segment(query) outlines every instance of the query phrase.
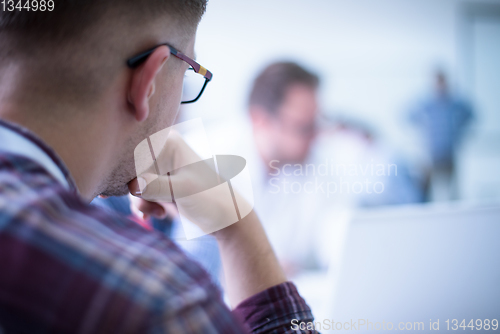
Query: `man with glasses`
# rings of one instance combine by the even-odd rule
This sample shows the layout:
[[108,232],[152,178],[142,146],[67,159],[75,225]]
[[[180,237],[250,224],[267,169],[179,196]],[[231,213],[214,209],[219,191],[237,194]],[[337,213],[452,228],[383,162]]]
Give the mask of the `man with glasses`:
[[[313,321],[310,310],[291,282],[286,281],[257,217],[252,213],[237,223],[217,232],[226,278],[226,288],[231,303],[235,308],[231,314],[205,271],[160,233],[146,230],[121,216],[87,205],[97,195],[115,196],[137,191],[133,150],[144,138],[172,125],[180,104],[197,101],[213,75],[193,59],[196,28],[206,6],[206,0],[76,0],[56,2],[51,11],[28,10],[11,6],[0,8],[0,184],[0,330],[6,333],[236,333],[248,331],[259,333],[283,333],[292,331],[292,319],[297,323]],[[195,81],[184,89],[187,77]]]

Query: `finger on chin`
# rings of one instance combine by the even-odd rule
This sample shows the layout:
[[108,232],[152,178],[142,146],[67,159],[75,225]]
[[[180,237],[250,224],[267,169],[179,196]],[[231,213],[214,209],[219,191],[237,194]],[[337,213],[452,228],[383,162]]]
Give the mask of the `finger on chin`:
[[166,217],[167,213],[165,209],[160,204],[143,200],[141,200],[136,202],[137,209],[147,215],[150,215],[158,219],[162,219]]
[[141,192],[137,178],[135,178],[128,183],[128,188],[130,192],[133,196],[140,196],[141,194]]

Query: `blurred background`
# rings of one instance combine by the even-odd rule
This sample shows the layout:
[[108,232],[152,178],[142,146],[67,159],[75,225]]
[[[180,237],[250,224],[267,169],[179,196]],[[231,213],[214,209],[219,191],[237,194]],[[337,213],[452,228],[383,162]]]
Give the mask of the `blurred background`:
[[[182,106],[178,122],[201,118],[213,154],[236,154],[245,158],[252,178],[255,206],[273,246],[289,278],[294,281],[319,320],[367,317],[376,321],[423,321],[429,330],[429,319],[441,319],[441,330],[446,330],[445,319],[492,321],[500,312],[500,168],[500,0],[255,0],[251,1],[211,0],[199,28],[196,45],[197,61],[213,73],[213,78],[198,103]],[[152,225],[170,235],[208,269],[216,281],[223,283],[217,245],[210,236],[186,241],[176,211],[164,222],[153,221]],[[461,328],[466,331],[487,329],[474,322],[475,328]],[[130,214],[127,204],[113,207]]]
[[474,116],[457,157],[457,184],[460,199],[474,200],[500,197],[500,114],[500,1],[424,0],[357,0],[265,1],[257,0],[249,2],[222,0],[212,0],[200,26],[196,45],[198,60],[215,74],[202,99],[197,103],[185,108],[183,119],[202,117],[209,133],[214,152],[225,151],[224,138],[216,138],[217,130],[221,128],[232,130],[231,139],[244,134],[242,127],[249,126],[247,115],[247,103],[252,81],[264,67],[274,61],[293,60],[321,77],[320,95],[322,113],[332,118],[360,122],[369,127],[379,141],[389,144],[414,166],[422,163],[426,153],[416,130],[408,120],[407,113],[422,99],[431,94],[434,88],[433,75],[438,69],[446,72],[452,91],[473,106]]
[[[214,78],[198,103],[182,107],[180,120],[202,117],[213,154],[237,154],[245,157],[253,174],[255,205],[283,266],[313,308],[317,319],[345,319],[367,317],[377,320],[402,319],[409,322],[424,319],[427,329],[429,319],[450,317],[483,318],[500,314],[500,292],[494,281],[500,280],[498,239],[500,235],[500,82],[500,1],[448,0],[260,0],[248,1],[212,0],[200,25],[196,46],[198,61],[213,72]],[[254,115],[251,98],[259,77],[272,63],[293,62],[319,77],[317,96],[316,136],[310,140],[307,156],[279,154],[287,147],[274,144],[280,137],[261,135],[267,131],[285,132],[286,126],[266,128],[266,120]],[[268,186],[277,170],[261,167],[274,158],[291,164],[288,173],[298,170],[292,165],[312,163],[317,167],[326,161],[335,165],[397,165],[398,175],[371,176],[370,181],[384,183],[384,193],[378,194],[339,192],[329,197],[317,190],[311,193],[298,186],[294,190]],[[367,179],[363,173],[345,173],[329,173],[324,179],[339,183],[347,178],[351,184]],[[287,177],[303,186],[309,179],[319,177],[317,168],[315,174]],[[307,123],[307,118],[295,119],[298,132]],[[292,113],[277,121],[294,123]],[[283,163],[275,163],[281,172],[283,179]],[[275,147],[268,153],[265,147]]]

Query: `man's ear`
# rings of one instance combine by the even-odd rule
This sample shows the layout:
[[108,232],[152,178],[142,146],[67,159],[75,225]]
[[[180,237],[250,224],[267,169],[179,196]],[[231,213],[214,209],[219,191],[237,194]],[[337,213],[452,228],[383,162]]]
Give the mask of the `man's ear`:
[[147,58],[145,62],[133,70],[131,82],[127,96],[128,102],[133,108],[133,112],[135,117],[138,122],[144,121],[149,116],[149,106],[148,102],[155,91],[155,83],[156,77],[170,56],[170,49],[166,46],[160,46]]

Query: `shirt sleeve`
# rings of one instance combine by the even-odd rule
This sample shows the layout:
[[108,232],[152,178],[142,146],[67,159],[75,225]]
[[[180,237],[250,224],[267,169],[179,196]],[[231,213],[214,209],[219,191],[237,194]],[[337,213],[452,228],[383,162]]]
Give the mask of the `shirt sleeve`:
[[245,326],[252,333],[264,333],[268,334],[281,333],[319,333],[314,330],[308,330],[302,331],[292,324],[313,322],[313,317],[310,308],[299,294],[294,284],[290,282],[286,282],[263,291],[245,300],[236,307],[232,312]]

